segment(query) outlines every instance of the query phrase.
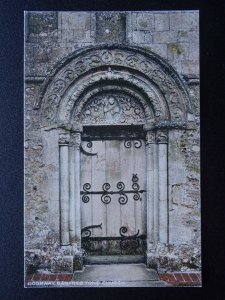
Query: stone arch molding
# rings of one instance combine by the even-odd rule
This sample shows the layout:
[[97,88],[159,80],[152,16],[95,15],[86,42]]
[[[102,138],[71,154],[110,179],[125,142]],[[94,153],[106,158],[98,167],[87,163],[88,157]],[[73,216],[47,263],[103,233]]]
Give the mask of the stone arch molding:
[[[107,103],[110,91],[115,91],[121,100],[122,93],[126,99],[131,98],[130,102],[134,101],[137,108],[145,114],[142,123],[160,128],[180,127],[183,128],[187,126],[188,117],[192,112],[191,106],[186,88],[184,84],[172,67],[169,66],[162,58],[151,52],[135,47],[127,47],[116,45],[109,46],[103,45],[96,47],[90,47],[77,51],[63,61],[61,61],[47,78],[35,103],[36,109],[41,108],[42,122],[42,126],[62,125],[79,126],[84,118],[84,112],[87,105],[91,106],[91,99],[96,102],[96,97],[102,93],[106,93],[104,105],[108,106]],[[128,124],[136,121],[127,121]],[[103,107],[103,102],[99,100]]]

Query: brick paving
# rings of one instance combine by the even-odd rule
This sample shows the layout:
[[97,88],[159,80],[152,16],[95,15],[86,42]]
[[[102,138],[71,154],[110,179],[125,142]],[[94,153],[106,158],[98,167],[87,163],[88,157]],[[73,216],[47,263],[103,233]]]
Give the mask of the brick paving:
[[175,286],[201,286],[201,274],[200,272],[196,273],[187,273],[177,272],[175,273],[169,273],[159,274],[160,280],[164,281]]
[[[173,286],[201,286],[201,274],[200,272],[196,273],[185,273],[178,272],[174,273],[167,273],[159,274],[160,280],[164,281],[168,283]],[[29,286],[28,282],[37,282],[41,281],[50,282],[55,282],[59,281],[64,282],[68,282],[72,281],[73,275],[74,274],[31,274],[26,277],[26,286]]]

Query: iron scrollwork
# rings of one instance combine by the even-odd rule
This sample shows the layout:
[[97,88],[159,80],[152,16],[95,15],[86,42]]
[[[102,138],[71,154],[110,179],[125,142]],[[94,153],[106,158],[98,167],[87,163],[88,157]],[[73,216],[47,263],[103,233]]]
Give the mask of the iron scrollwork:
[[91,235],[91,231],[90,229],[94,228],[98,228],[102,229],[102,223],[98,225],[93,225],[85,227],[81,230],[82,238],[82,246],[85,250],[90,252],[102,250],[102,248],[98,249],[94,249],[90,246],[92,246],[92,242],[111,241],[120,241],[119,246],[121,251],[132,250],[136,250],[140,247],[142,243],[140,241],[146,239],[146,235],[142,234],[140,235],[138,230],[136,234],[132,235],[129,236],[125,235],[128,231],[128,227],[122,226],[119,230],[119,232],[120,236],[112,237],[92,237]]
[[118,188],[120,192],[119,195],[120,195],[118,201],[121,205],[125,205],[128,201],[128,198],[126,194],[124,193],[125,185],[123,182],[118,182],[117,184],[117,188]]
[[103,193],[101,197],[101,201],[105,204],[109,204],[111,202],[111,198],[108,191],[110,188],[110,184],[108,183],[104,183],[102,187],[103,191]]
[[136,234],[129,236],[125,236],[124,233],[126,233],[128,231],[127,227],[123,226],[120,229],[120,234],[122,238],[120,242],[120,246],[121,250],[128,250],[130,248],[136,250],[140,245],[140,240],[138,240],[144,236],[139,236],[139,229]]
[[133,199],[136,201],[141,200],[139,201],[143,200],[141,199],[139,191],[140,187],[138,183],[137,183],[139,179],[137,176],[137,174],[133,174],[132,181],[133,182],[132,187],[135,192],[133,196]]
[[[97,156],[98,154],[98,152],[94,153],[87,152],[81,145],[80,148],[80,149],[82,153],[88,156]],[[87,144],[87,146],[88,148],[92,148],[93,144],[92,141],[89,141]]]
[[[134,139],[133,144],[135,148],[140,148],[142,145],[142,141],[140,140],[135,140]],[[127,140],[124,142],[124,146],[127,148],[131,148],[132,144],[132,141],[131,140]]]
[[87,195],[91,192],[88,191],[91,189],[91,184],[87,183],[86,182],[83,186],[84,194],[83,192],[82,200],[84,203],[88,203],[90,201],[90,197]]
[[83,248],[87,251],[97,251],[99,250],[92,249],[91,246],[92,246],[91,241],[91,230],[89,229],[98,228],[102,229],[102,223],[98,225],[95,225],[87,226],[82,229],[81,230],[82,240],[82,244]]
[[126,195],[130,193],[133,194],[133,198],[135,201],[142,200],[140,193],[146,192],[146,190],[140,190],[140,187],[138,183],[139,179],[137,175],[138,174],[133,174],[132,179],[132,190],[125,190],[125,184],[121,181],[117,183],[117,187],[118,191],[110,191],[110,187],[111,187],[109,183],[104,183],[102,187],[102,191],[90,191],[91,187],[91,183],[85,183],[83,186],[83,191],[79,192],[82,196],[82,201],[87,204],[90,200],[90,199],[89,195],[93,194],[97,194],[101,195],[101,201],[105,204],[109,204],[111,201],[111,195],[116,194],[120,195],[119,196],[118,201],[121,205],[125,205],[128,201],[128,196]]

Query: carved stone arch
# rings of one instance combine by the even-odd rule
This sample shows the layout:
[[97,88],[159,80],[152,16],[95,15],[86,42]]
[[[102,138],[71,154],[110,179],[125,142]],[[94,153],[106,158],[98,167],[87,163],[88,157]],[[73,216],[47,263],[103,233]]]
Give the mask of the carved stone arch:
[[[43,125],[50,123],[56,123],[59,121],[68,122],[68,120],[62,120],[61,113],[62,103],[67,101],[69,94],[71,99],[74,98],[70,95],[72,90],[76,89],[78,95],[91,87],[99,72],[101,73],[99,80],[104,81],[123,81],[132,85],[146,94],[149,100],[149,105],[151,105],[155,113],[157,111],[157,107],[164,111],[159,121],[167,126],[182,125],[186,125],[188,113],[191,113],[191,107],[187,91],[184,84],[175,71],[161,58],[155,54],[137,47],[127,47],[116,45],[102,45],[95,47],[90,47],[77,51],[61,62],[52,72],[47,79],[41,90],[40,96],[36,102],[36,108],[42,107],[43,112],[42,114],[45,121]],[[152,90],[159,95],[154,105],[154,97],[152,97]]]
[[154,115],[153,117],[156,122],[162,120],[170,120],[170,114],[168,106],[166,101],[162,94],[153,86],[147,81],[142,78],[137,77],[133,74],[126,72],[122,71],[118,72],[108,71],[100,71],[102,72],[97,72],[79,80],[76,85],[69,90],[59,104],[57,114],[57,122],[61,124],[70,124],[72,115],[75,111],[79,115],[82,109],[93,95],[104,90],[106,86],[114,84],[114,86],[120,87],[124,92],[129,89],[130,94],[134,94],[136,98],[145,109],[146,117],[147,122],[149,118],[150,111],[152,111]]

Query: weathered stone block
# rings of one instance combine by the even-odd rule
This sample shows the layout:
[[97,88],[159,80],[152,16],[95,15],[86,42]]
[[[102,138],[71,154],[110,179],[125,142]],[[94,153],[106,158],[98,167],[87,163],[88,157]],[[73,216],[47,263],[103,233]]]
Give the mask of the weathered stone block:
[[133,34],[133,42],[139,44],[145,44],[152,43],[152,36],[151,32],[145,31],[134,31]]
[[31,34],[38,35],[42,33],[48,33],[56,29],[57,29],[58,23],[57,12],[36,12],[32,11],[34,12],[28,12],[28,29],[29,37]]
[[96,15],[96,42],[115,43],[121,43],[125,42],[126,36],[126,17],[125,13],[119,12],[97,12]]
[[157,31],[164,31],[169,30],[169,15],[166,13],[155,13],[154,16],[154,30]]
[[197,46],[199,42],[199,31],[196,30],[192,31],[184,30],[180,30],[178,31],[177,32],[177,40],[178,42],[191,43],[195,43],[196,45]]
[[188,59],[189,52],[187,51],[189,50],[188,47],[189,46],[188,44],[174,43],[170,43],[167,45],[168,53],[168,59],[171,60],[179,60],[179,61]]
[[167,45],[165,44],[152,44],[147,46],[146,47],[146,48],[152,51],[157,54],[166,59],[167,57]]
[[177,32],[175,31],[163,31],[161,32],[153,32],[153,43],[161,44],[166,43],[176,43],[177,41]]
[[179,74],[181,75],[182,73],[182,66],[181,61],[175,60],[169,60],[169,62],[178,73]]
[[182,73],[185,74],[193,74],[199,76],[199,63],[200,62],[191,60],[187,60],[183,62],[182,63]]
[[199,61],[199,44],[197,43],[198,44],[194,43],[190,43],[189,46],[189,54],[188,59],[191,60],[195,61]]
[[70,29],[62,29],[61,34],[61,42],[68,43],[70,43],[74,41],[74,35],[73,33],[74,31]]
[[189,12],[185,11],[187,12],[171,12],[169,13],[170,23],[170,30],[194,30],[198,29],[199,25],[199,20],[198,13],[197,11]]
[[59,17],[60,22],[59,23],[59,27],[60,29],[71,30],[90,30],[91,22],[91,13],[87,12],[60,12]]
[[143,12],[139,13],[132,13],[132,21],[133,29],[136,30],[146,30],[153,31],[154,29],[154,14],[149,12]]
[[35,62],[46,63],[48,63],[50,59],[51,53],[51,48],[47,47],[43,45],[44,46],[38,46],[40,45],[36,46],[35,44],[35,47],[33,49],[33,53],[34,57],[33,58]]
[[79,31],[74,30],[74,42],[78,43],[79,41],[80,45],[87,43],[89,43],[93,41],[93,36],[92,36],[90,31],[81,30]]

